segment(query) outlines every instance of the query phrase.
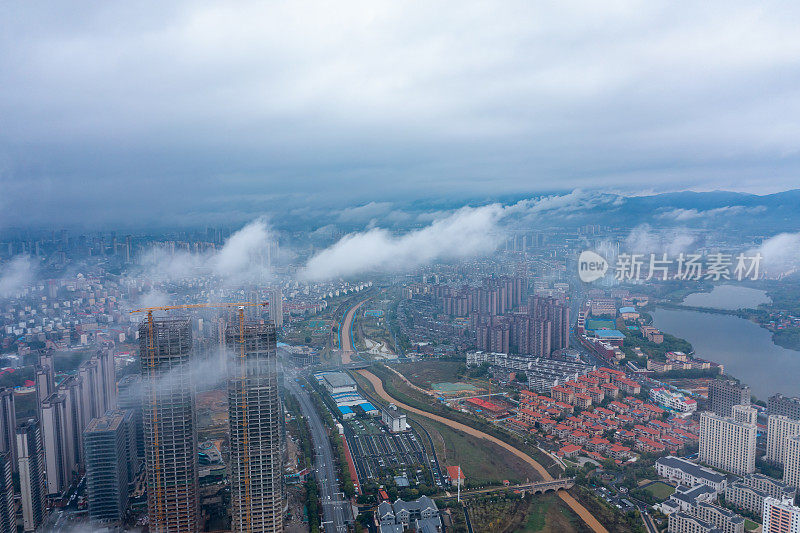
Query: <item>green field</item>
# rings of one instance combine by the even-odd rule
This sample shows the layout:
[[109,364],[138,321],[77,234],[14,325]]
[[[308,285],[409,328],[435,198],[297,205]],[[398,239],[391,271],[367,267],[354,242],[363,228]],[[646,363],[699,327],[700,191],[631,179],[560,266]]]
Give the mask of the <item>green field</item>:
[[444,393],[463,392],[471,393],[477,390],[475,386],[467,383],[461,382],[446,382],[442,383],[433,383],[431,388],[436,391],[440,391]]
[[656,482],[651,484],[643,489],[652,495],[652,496],[660,501],[663,501],[670,497],[675,491],[675,488],[665,483],[661,482]]
[[746,518],[745,521],[744,526],[747,531],[752,531],[758,528],[759,524],[751,520]]
[[501,447],[478,438],[467,435],[435,421],[422,417],[413,418],[428,430],[436,446],[437,456],[443,465],[460,465],[467,479],[467,486],[497,485],[508,479],[513,484],[539,479],[538,473],[526,463]]

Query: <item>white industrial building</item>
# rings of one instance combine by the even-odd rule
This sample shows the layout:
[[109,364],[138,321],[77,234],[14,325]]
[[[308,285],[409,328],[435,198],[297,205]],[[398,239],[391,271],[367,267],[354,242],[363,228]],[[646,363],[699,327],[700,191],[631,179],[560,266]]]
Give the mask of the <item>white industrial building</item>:
[[391,432],[402,432],[408,429],[406,414],[399,411],[399,409],[393,404],[381,407],[381,413],[383,422],[387,425]]

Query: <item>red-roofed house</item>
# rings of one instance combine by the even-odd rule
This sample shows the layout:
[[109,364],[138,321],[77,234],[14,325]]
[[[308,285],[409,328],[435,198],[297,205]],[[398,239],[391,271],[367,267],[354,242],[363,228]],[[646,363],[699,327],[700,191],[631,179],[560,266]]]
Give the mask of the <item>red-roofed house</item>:
[[662,444],[646,437],[637,437],[635,445],[636,449],[647,453],[662,453],[667,448]]
[[559,456],[569,458],[573,457],[579,454],[583,450],[580,446],[569,444],[561,448],[557,453]]

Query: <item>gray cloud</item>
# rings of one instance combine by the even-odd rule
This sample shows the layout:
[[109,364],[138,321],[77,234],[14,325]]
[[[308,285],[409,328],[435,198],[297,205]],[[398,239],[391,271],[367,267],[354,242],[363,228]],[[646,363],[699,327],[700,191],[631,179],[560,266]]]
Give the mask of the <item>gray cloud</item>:
[[397,4],[390,2],[335,4],[314,2],[268,3],[244,1],[223,4],[204,2],[126,4],[13,3],[6,6],[0,25],[0,178],[4,205],[0,227],[24,220],[35,222],[195,222],[252,218],[291,198],[295,203],[362,204],[453,194],[499,194],[613,186],[622,190],[731,189],[764,192],[794,187],[800,166],[797,145],[800,104],[800,36],[796,29],[800,6],[790,2],[707,2],[678,6],[667,1],[598,3],[583,1],[546,4],[516,1],[497,6],[479,2]]

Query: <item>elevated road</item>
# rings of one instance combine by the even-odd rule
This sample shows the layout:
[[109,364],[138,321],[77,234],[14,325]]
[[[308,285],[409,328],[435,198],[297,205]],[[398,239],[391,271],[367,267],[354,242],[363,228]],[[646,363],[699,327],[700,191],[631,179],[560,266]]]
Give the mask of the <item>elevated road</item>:
[[287,388],[298,400],[303,415],[307,418],[315,452],[315,475],[320,487],[320,501],[322,508],[323,519],[322,523],[325,533],[347,533],[347,523],[350,516],[349,504],[340,490],[339,483],[337,479],[333,453],[326,429],[310,398],[309,393],[293,379],[286,379]]

